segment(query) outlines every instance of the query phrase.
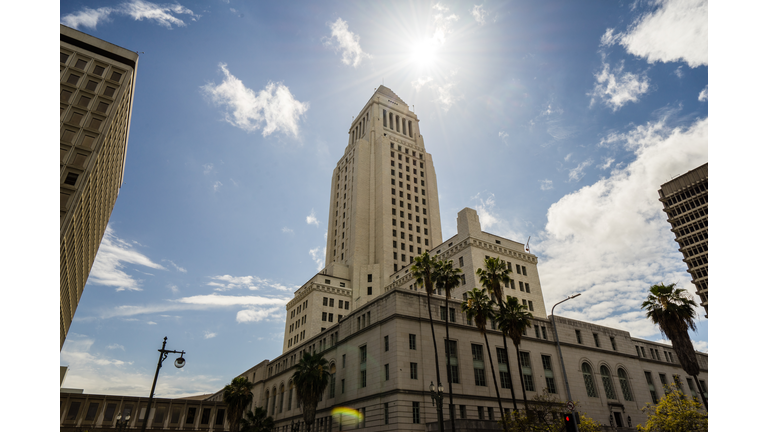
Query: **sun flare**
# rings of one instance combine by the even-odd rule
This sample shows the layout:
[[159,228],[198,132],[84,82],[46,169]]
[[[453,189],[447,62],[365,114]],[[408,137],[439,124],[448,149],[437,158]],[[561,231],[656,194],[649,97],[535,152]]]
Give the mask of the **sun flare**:
[[436,57],[438,47],[438,43],[433,39],[425,39],[413,45],[411,52],[411,61],[422,67],[428,67],[433,63]]

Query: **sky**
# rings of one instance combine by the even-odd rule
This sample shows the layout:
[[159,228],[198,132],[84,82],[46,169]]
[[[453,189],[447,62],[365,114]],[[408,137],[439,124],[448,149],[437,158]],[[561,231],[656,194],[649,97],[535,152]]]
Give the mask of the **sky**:
[[[175,397],[214,392],[254,364],[281,355],[286,303],[297,289],[323,267],[332,169],[345,150],[350,123],[381,83],[394,91],[419,117],[426,150],[432,154],[436,171],[444,240],[456,233],[456,214],[466,206],[478,210],[483,230],[526,244],[536,256],[547,309],[577,291],[583,295],[557,307],[559,315],[629,331],[633,337],[664,341],[640,308],[651,284],[674,283],[693,292],[693,286],[657,196],[661,184],[709,161],[708,3],[699,0],[441,2],[292,2],[290,9],[278,3],[229,0],[162,2],[158,1],[61,1],[59,22],[140,54],[124,181],[59,361],[71,368],[63,387],[80,388],[90,393],[144,396],[148,393],[163,337],[168,336],[168,349],[186,351],[186,368],[163,367],[155,396]],[[708,353],[708,321],[699,307],[698,331],[690,333],[696,348]]]

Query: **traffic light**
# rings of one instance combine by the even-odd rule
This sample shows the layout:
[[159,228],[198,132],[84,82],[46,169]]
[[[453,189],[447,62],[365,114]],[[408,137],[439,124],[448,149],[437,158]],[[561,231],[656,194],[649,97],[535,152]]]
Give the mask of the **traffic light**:
[[568,432],[577,432],[576,420],[574,414],[572,413],[566,413],[568,414],[563,414],[563,418],[565,423],[565,431]]

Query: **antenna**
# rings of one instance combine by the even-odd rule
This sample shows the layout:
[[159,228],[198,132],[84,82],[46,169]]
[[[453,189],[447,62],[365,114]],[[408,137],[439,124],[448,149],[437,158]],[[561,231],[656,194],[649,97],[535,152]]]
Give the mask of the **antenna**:
[[530,253],[529,240],[530,242],[530,235],[528,239],[528,240],[525,246],[525,249],[527,253]]

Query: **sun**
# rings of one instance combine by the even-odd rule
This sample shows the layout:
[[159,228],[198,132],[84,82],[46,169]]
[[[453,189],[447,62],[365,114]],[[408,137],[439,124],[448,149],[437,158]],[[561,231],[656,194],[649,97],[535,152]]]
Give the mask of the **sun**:
[[411,49],[411,62],[412,62],[423,68],[428,67],[435,61],[438,48],[438,42],[431,38],[416,42]]

